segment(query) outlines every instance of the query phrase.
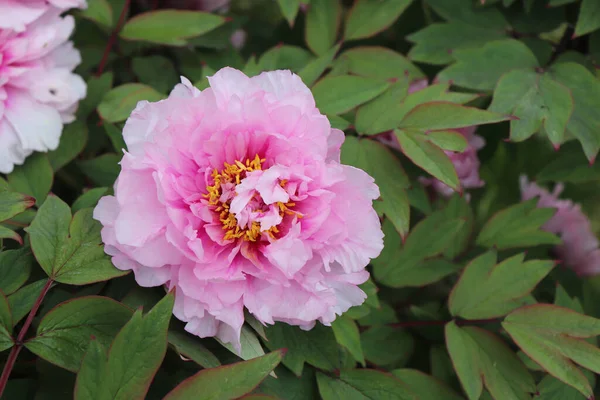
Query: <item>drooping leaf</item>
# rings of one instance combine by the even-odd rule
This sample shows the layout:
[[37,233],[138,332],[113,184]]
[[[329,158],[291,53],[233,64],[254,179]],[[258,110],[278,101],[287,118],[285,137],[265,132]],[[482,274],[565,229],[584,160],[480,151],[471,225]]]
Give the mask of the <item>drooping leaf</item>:
[[525,298],[546,275],[550,272],[554,265],[553,261],[533,260],[524,262],[524,253],[509,258],[496,265],[498,255],[493,251],[489,251],[470,262],[464,270],[460,278],[454,287],[449,298],[449,308],[452,315],[468,319],[482,319],[499,317],[504,315],[524,304]]
[[28,341],[25,346],[35,354],[54,364],[71,371],[78,370],[92,336],[103,346],[108,346],[116,334],[131,317],[131,310],[117,302],[109,298],[97,296],[81,297],[61,303],[46,314],[37,328],[36,336]]
[[517,68],[534,68],[539,66],[536,57],[526,45],[519,41],[512,39],[507,39],[488,42],[480,48],[457,50],[452,55],[457,61],[440,72],[438,76],[441,82],[450,81],[455,85],[476,90],[492,91],[503,74]]
[[139,101],[145,100],[153,102],[163,99],[165,96],[157,91],[153,88],[144,84],[138,83],[127,83],[112,89],[105,94],[99,104],[97,109],[100,117],[110,123],[114,123],[123,121],[127,119]]
[[317,106],[322,113],[335,115],[344,113],[374,98],[382,93],[389,87],[389,83],[381,80],[350,75],[343,75],[334,77],[326,77],[318,82],[313,89],[313,93]]
[[184,357],[192,360],[204,368],[215,368],[220,366],[221,364],[217,357],[204,346],[197,337],[193,337],[185,333],[172,330],[168,331],[168,342],[174,347],[178,353]]
[[206,369],[187,379],[166,396],[164,400],[185,400],[193,398],[199,399],[236,399],[252,391],[281,361],[285,353],[281,350],[272,352],[264,356],[247,361],[237,363],[212,369]]
[[341,371],[339,378],[333,378],[321,373],[317,373],[317,380],[320,394],[324,400],[353,399],[403,400],[416,400],[418,399],[403,382],[389,374],[375,370],[365,369],[358,369],[354,370],[347,370]]
[[515,354],[498,338],[489,332],[477,327],[458,327],[454,321],[447,324],[445,328],[446,345],[459,379],[466,393],[469,400],[476,400],[480,398],[484,385],[494,398],[510,400],[526,400],[531,398],[530,394],[535,392],[535,384],[531,375]]
[[576,363],[596,373],[600,372],[600,350],[595,346],[581,339],[597,336],[600,332],[600,320],[575,312],[569,309],[547,304],[538,304],[520,308],[507,316],[502,324],[503,327],[519,347],[530,357],[553,376],[576,389],[588,398],[593,398],[593,391],[587,379],[576,366]]
[[88,399],[91,393],[96,400],[140,400],[144,399],[151,383],[164,358],[167,347],[167,333],[174,303],[174,295],[171,291],[148,312],[143,317],[141,310],[137,310],[116,336],[113,341],[107,356],[104,350],[106,346],[93,340],[86,354],[77,378],[74,399],[79,400]]
[[389,27],[402,13],[407,7],[411,4],[412,0],[357,0],[348,14],[346,19],[344,36],[346,41],[371,37]]
[[5,250],[0,253],[0,290],[7,296],[15,292],[26,282],[30,275],[32,266],[34,263],[34,259],[30,248],[24,248],[19,250]]
[[53,180],[53,171],[46,154],[40,153],[35,153],[28,157],[23,165],[16,166],[11,174],[8,175],[8,182],[10,186],[14,191],[31,196],[35,199],[36,205],[40,206],[44,201],[52,186]]
[[359,329],[355,321],[344,315],[339,317],[332,323],[332,327],[336,340],[339,344],[347,349],[356,361],[361,363],[364,367],[365,361],[362,347],[361,345]]
[[160,44],[179,46],[185,45],[187,39],[199,36],[208,32],[222,25],[226,21],[223,17],[215,14],[185,10],[158,10],[139,14],[127,21],[120,33],[121,37],[126,40],[145,41]]
[[311,0],[311,4],[306,16],[305,39],[308,48],[316,54],[321,55],[325,54],[334,44],[337,38],[339,26],[341,21],[342,8],[339,0]]
[[556,210],[549,208],[537,208],[537,203],[538,199],[536,198],[512,206],[499,212],[490,219],[483,227],[477,238],[477,244],[489,248],[505,249],[519,247],[527,247],[545,244],[552,244],[556,245],[561,243],[560,239],[554,234],[541,230],[542,226],[555,214]]
[[242,326],[242,331],[241,329],[240,335],[241,353],[230,343],[225,343],[217,338],[217,340],[222,345],[233,353],[237,355],[244,360],[248,360],[263,356],[265,352],[261,345],[259,340],[253,330],[246,326]]
[[100,235],[101,224],[92,218],[93,209],[85,209],[78,211],[71,220],[71,212],[68,206],[56,196],[50,195],[40,208],[34,220],[26,230],[30,235],[32,249],[37,260],[49,277],[58,282],[76,285],[82,285],[106,280],[126,274],[113,266],[109,258],[104,252]]

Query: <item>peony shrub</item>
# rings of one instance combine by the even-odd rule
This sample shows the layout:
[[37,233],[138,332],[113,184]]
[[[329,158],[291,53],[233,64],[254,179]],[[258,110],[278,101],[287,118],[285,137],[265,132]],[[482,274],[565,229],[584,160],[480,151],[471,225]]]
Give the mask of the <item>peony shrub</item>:
[[200,399],[290,399],[581,400],[598,398],[600,311],[600,174],[596,160],[600,148],[599,11],[595,1],[339,0],[0,0],[0,399]]

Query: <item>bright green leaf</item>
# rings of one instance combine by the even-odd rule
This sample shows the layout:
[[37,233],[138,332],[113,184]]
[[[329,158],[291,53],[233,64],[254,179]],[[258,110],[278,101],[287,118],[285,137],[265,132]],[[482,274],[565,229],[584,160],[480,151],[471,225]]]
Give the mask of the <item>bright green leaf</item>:
[[341,19],[342,8],[339,0],[311,0],[311,4],[306,16],[305,39],[308,48],[316,54],[321,55],[325,54],[334,44],[336,40]]
[[35,204],[35,199],[25,194],[13,192],[6,190],[0,190],[0,221],[4,221],[9,219],[31,207]]
[[298,74],[305,84],[309,87],[313,85],[331,64],[335,56],[340,49],[340,45],[336,45],[319,57],[311,61],[302,68],[298,73]]
[[40,206],[43,203],[51,188],[53,183],[53,171],[46,154],[40,153],[35,153],[26,159],[25,164],[15,167],[12,173],[8,175],[8,182],[13,190],[34,197],[36,201],[36,205]]
[[288,22],[291,28],[293,27],[297,14],[300,8],[301,0],[277,0],[278,4],[283,15]]
[[344,315],[337,318],[332,324],[332,328],[337,342],[342,346],[346,348],[357,362],[360,362],[364,367],[365,361],[362,347],[361,345],[359,329],[355,322],[350,318]]
[[72,211],[77,212],[82,209],[87,208],[94,208],[97,204],[101,197],[102,197],[107,193],[109,189],[105,187],[98,187],[86,191],[80,196],[75,200],[72,206]]
[[111,5],[107,0],[93,0],[88,4],[87,8],[80,13],[83,17],[92,21],[104,28],[111,28],[113,25],[113,13]]
[[500,114],[483,110],[473,107],[468,107],[450,102],[437,101],[418,105],[405,115],[399,127],[405,129],[436,130],[460,128],[476,125],[488,124],[500,122],[511,119],[510,116]]
[[345,32],[344,36],[346,41],[371,37],[384,30],[394,23],[394,22],[410,4],[413,0],[357,0],[348,14],[345,25]]
[[277,45],[264,53],[260,58],[258,63],[258,67],[261,71],[265,70],[288,69],[295,72],[298,71],[309,63],[314,57],[309,51],[301,47],[286,45]]
[[186,333],[170,330],[168,333],[168,342],[174,347],[178,353],[184,357],[192,360],[204,368],[215,368],[220,366],[221,364],[217,357],[212,353],[203,345],[198,337],[190,335]]
[[165,96],[149,86],[138,83],[127,83],[114,88],[107,92],[98,106],[98,112],[101,118],[110,123],[120,122],[126,120],[138,103],[140,101],[144,100],[152,102],[163,99]]
[[382,93],[389,87],[389,83],[381,80],[350,75],[343,75],[334,77],[326,77],[318,82],[313,88],[313,93],[317,106],[323,114],[342,114],[374,98]]
[[468,147],[468,143],[464,135],[457,131],[449,130],[443,130],[441,131],[435,131],[431,132],[426,136],[427,140],[428,140],[438,147],[444,150],[456,152],[462,152]]
[[375,46],[359,46],[344,51],[336,62],[345,62],[348,69],[348,73],[370,78],[385,79],[407,79],[411,81],[418,79],[425,78],[425,74],[405,57],[401,54],[385,47]]

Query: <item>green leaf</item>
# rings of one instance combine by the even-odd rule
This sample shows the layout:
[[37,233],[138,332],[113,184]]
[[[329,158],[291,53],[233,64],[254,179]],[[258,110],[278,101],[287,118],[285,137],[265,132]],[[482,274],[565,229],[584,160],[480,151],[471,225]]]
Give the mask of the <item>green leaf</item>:
[[359,329],[354,320],[344,315],[343,315],[336,318],[336,319],[332,324],[332,328],[337,342],[342,346],[347,349],[355,360],[365,366],[365,360],[362,347],[361,345]]
[[574,37],[582,36],[592,32],[600,28],[600,3],[594,0],[582,0],[576,25],[575,30]]
[[364,351],[365,358],[374,365],[383,366],[400,366],[406,364],[415,349],[415,341],[411,335],[407,332],[393,327],[381,325],[377,326],[373,326],[361,333],[360,342]]
[[339,378],[332,378],[320,372],[317,373],[317,380],[320,394],[324,400],[355,399],[399,400],[417,400],[417,398],[408,388],[403,382],[389,374],[375,370],[365,369],[356,369],[354,370],[344,370],[340,372]]
[[76,285],[81,285],[108,280],[126,273],[115,268],[104,251],[100,234],[101,224],[92,218],[93,209],[84,209],[77,212],[72,219],[70,210],[67,204],[52,194],[40,208],[34,220],[26,230],[30,235],[32,249],[37,260],[49,277],[58,282]]
[[231,343],[223,343],[220,339],[216,338],[219,343],[230,351],[244,360],[248,360],[256,358],[264,355],[265,353],[255,333],[249,327],[244,325],[241,330],[240,337],[241,351],[241,355]]
[[47,279],[43,279],[27,285],[21,288],[9,296],[8,297],[13,317],[13,326],[16,326],[25,316],[29,314],[47,281]]
[[562,147],[555,158],[548,162],[538,173],[535,178],[536,183],[556,182],[573,183],[589,183],[597,181],[600,177],[600,163],[595,163],[590,165],[579,147],[571,146],[572,142]]
[[15,191],[34,197],[38,206],[43,203],[52,186],[53,180],[53,171],[46,154],[40,153],[35,153],[28,157],[23,165],[16,166],[11,174],[8,175],[8,182],[11,188]]
[[445,326],[446,344],[456,372],[469,400],[476,400],[480,398],[484,383],[493,398],[507,400],[524,400],[531,399],[531,394],[536,390],[533,378],[518,358],[505,343],[492,334],[482,329],[475,327],[460,327],[453,321]]
[[110,140],[112,144],[115,151],[120,155],[122,155],[124,150],[127,151],[127,146],[122,135],[122,130],[118,128],[114,124],[104,123],[103,125],[104,129]]
[[307,64],[300,70],[298,74],[304,83],[310,88],[322,75],[325,71],[331,64],[335,56],[340,48],[340,44],[334,46],[329,50],[319,57],[311,61]]
[[[575,389],[567,385],[550,375],[546,375],[540,382],[538,385],[538,390],[539,396],[536,396],[536,400],[586,400],[588,399]],[[593,383],[594,376],[590,373],[585,373],[588,371],[582,371],[588,376],[588,381],[591,379]]]
[[419,31],[407,36],[406,39],[414,44],[408,54],[409,58],[414,61],[424,63],[436,65],[441,65],[450,64],[454,59],[452,55],[456,51],[481,47],[488,42],[501,39],[505,37],[505,33],[499,30],[492,30],[475,26],[467,25],[457,22],[451,22],[449,23],[437,23],[431,24]]
[[345,28],[345,40],[347,41],[371,37],[384,30],[394,23],[406,8],[411,4],[412,0],[357,0],[348,14],[346,19]]
[[405,190],[409,185],[408,179],[400,163],[394,154],[383,145],[375,141],[366,139],[357,139],[353,137],[347,137],[342,147],[341,160],[344,164],[352,165],[365,171],[374,178],[376,183],[379,187],[384,204],[383,208],[384,212],[392,222],[400,234],[404,236],[408,232],[409,224],[409,207]]
[[523,305],[524,299],[535,287],[553,268],[555,262],[539,260],[524,261],[525,254],[519,254],[509,258],[496,265],[498,255],[493,251],[489,251],[470,262],[466,267],[451,293],[449,299],[449,309],[452,315],[468,319],[488,319],[502,316]]
[[288,369],[281,365],[274,371],[278,377],[269,376],[264,380],[256,392],[267,394],[279,399],[294,400],[298,400],[311,399],[317,395],[317,386],[315,376],[315,370],[311,368],[304,369],[302,376],[298,377],[288,370]]
[[113,185],[121,170],[119,163],[122,158],[116,154],[106,153],[93,159],[78,162],[78,166],[81,168],[82,172],[98,185],[109,187]]
[[54,171],[57,171],[77,157],[83,150],[88,140],[88,133],[86,125],[78,121],[77,121],[65,126],[60,140],[59,147],[55,150],[47,153],[48,159]]
[[600,100],[600,83],[598,79],[583,66],[579,64],[571,62],[557,63],[551,67],[549,72],[556,81],[564,85],[570,89],[574,100],[575,107],[572,115],[567,125],[567,131],[580,141],[588,160],[593,162],[600,148],[600,116],[597,112],[597,105]]
[[331,329],[318,324],[311,331],[304,331],[297,327],[288,325],[284,323],[276,323],[272,326],[270,326],[265,330],[269,341],[265,341],[266,346],[272,351],[284,348],[288,350],[287,354],[283,360],[283,364],[298,376],[302,374],[303,366],[305,362],[323,370],[332,371],[340,367],[338,346],[333,333]]
[[120,37],[127,40],[143,41],[160,44],[179,46],[186,45],[186,39],[193,38],[209,32],[225,23],[225,18],[214,14],[185,10],[160,10],[142,13],[128,20],[120,33]]
[[7,296],[18,290],[29,278],[34,260],[33,256],[29,247],[17,250],[5,250],[0,253],[0,290]]
[[10,308],[9,303],[5,295],[0,290],[0,352],[1,352],[12,347],[14,343],[11,334],[13,325],[12,322],[12,316]]
[[480,27],[482,28],[501,31],[507,28],[508,24],[501,12],[496,8],[490,7],[486,8],[480,7],[475,7],[475,3],[471,2],[467,2],[460,0],[426,0],[426,3],[433,8],[436,13],[445,19],[454,22],[458,22],[467,25]]
[[483,227],[477,238],[477,244],[489,248],[505,249],[523,247],[530,247],[545,244],[556,245],[561,243],[560,239],[552,233],[541,230],[541,228],[557,211],[551,208],[537,208],[538,199],[535,198],[530,200],[514,205],[495,214]]
[[489,124],[509,120],[511,116],[504,115],[479,109],[474,107],[468,107],[450,102],[437,101],[418,105],[405,115],[399,127],[406,129],[433,130],[451,129],[467,127],[475,125]]
[[104,346],[108,346],[113,338],[131,316],[131,310],[125,306],[107,297],[92,296],[78,298],[61,303],[46,314],[39,324],[35,337],[27,341],[25,345],[28,349],[40,357],[54,364],[71,371],[77,371],[80,367],[81,362],[92,336]]
[[215,368],[220,366],[221,364],[217,357],[206,348],[203,345],[198,337],[193,337],[186,333],[170,330],[168,333],[168,342],[174,347],[178,354],[182,355],[184,357],[192,360],[204,368]]
[[350,75],[341,75],[343,76],[326,77],[318,82],[313,88],[313,93],[317,106],[323,114],[342,114],[374,98],[382,93],[389,87],[389,83],[381,80]]
[[261,71],[264,70],[289,69],[293,71],[298,71],[310,62],[314,57],[311,53],[302,47],[286,45],[277,45],[264,53],[260,58],[258,63],[258,67]]
[[492,91],[502,75],[514,69],[523,68],[535,68],[539,66],[537,59],[528,47],[521,42],[513,39],[490,41],[478,48],[458,50],[453,53],[456,62],[440,72],[438,76],[440,81],[449,81],[458,86],[477,90]]
[[20,235],[16,232],[12,230],[1,225],[0,226],[0,241],[3,239],[8,239],[13,240],[17,242],[22,245],[23,241]]
[[319,56],[325,54],[334,44],[336,40],[341,19],[342,8],[339,0],[312,0],[306,16],[305,39],[307,45],[309,49]]
[[138,102],[144,100],[154,102],[166,97],[149,86],[138,83],[127,83],[114,88],[107,92],[98,106],[98,112],[101,118],[107,122],[111,123],[120,122],[126,120],[134,109]]
[[414,369],[397,369],[390,372],[401,381],[413,392],[417,395],[419,400],[462,400],[462,398],[451,389],[433,377]]
[[290,26],[293,27],[296,17],[300,8],[301,0],[277,0],[279,6],[282,14],[285,18]]
[[102,197],[107,193],[109,189],[105,187],[98,187],[86,191],[80,196],[75,200],[72,206],[72,211],[77,212],[82,209],[87,208],[94,208],[97,204],[101,197]]
[[345,63],[349,73],[355,75],[371,78],[384,79],[407,79],[411,81],[427,77],[422,71],[401,54],[385,47],[373,46],[358,46],[345,51],[341,54],[337,62]]
[[100,343],[92,342],[82,364],[77,379],[74,398],[78,400],[89,399],[89,393],[93,394],[92,398],[100,400],[140,400],[144,399],[151,383],[164,358],[167,348],[167,333],[174,303],[174,295],[171,291],[146,314],[142,317],[142,311],[138,309],[113,340],[107,357],[103,350],[106,346]]
[[459,190],[459,180],[453,164],[446,153],[438,147],[427,140],[426,135],[414,132],[402,130],[395,130],[394,134],[398,140],[403,154],[411,160],[415,164],[420,167],[445,184],[455,190]]
[[99,77],[91,76],[87,82],[87,93],[86,98],[80,101],[77,112],[77,116],[80,118],[87,118],[97,107],[106,93],[111,89],[113,82],[113,76],[112,72],[106,72]]
[[176,69],[172,61],[163,56],[157,55],[150,55],[152,56],[138,57],[134,57],[131,61],[131,67],[134,74],[138,77],[139,81],[152,87],[161,93],[169,93],[174,86],[179,83],[180,79]]
[[264,356],[248,361],[241,362],[213,369],[204,370],[189,378],[184,381],[167,395],[163,400],[212,399],[236,399],[250,392],[267,377],[270,372],[280,363],[284,355],[284,351],[275,351]]
[[576,389],[588,398],[593,398],[593,391],[587,379],[577,367],[575,363],[591,370],[597,374],[600,370],[600,350],[595,346],[581,339],[597,336],[600,332],[600,320],[577,313],[569,309],[547,304],[537,304],[517,309],[507,316],[502,324],[503,327],[519,347],[530,357],[553,376]]
[[113,13],[111,5],[107,0],[95,0],[90,2],[85,10],[81,11],[81,16],[92,21],[96,23],[100,26],[108,29],[113,26]]
[[492,103],[489,108],[490,111],[506,114],[512,114],[518,118],[510,122],[510,139],[517,142],[528,138],[538,131],[542,130],[556,147],[564,141],[567,124],[574,108],[573,99],[568,88],[552,79],[548,74],[538,74],[532,70],[515,70],[503,75],[495,89]]
[[5,190],[0,189],[0,221],[4,221],[9,219],[21,213],[35,204],[35,199],[25,194],[20,193],[12,192]]
[[468,147],[468,143],[464,135],[457,131],[449,130],[445,130],[441,131],[437,131],[429,132],[426,138],[432,143],[438,147],[444,150],[456,152],[462,152]]

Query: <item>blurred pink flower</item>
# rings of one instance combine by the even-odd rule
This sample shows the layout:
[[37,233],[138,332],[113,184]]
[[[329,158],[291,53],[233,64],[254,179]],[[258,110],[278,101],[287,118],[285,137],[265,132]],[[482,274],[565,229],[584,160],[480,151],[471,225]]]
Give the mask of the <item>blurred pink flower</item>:
[[571,201],[557,198],[563,189],[563,184],[557,184],[551,193],[533,182],[529,182],[526,176],[520,176],[520,182],[521,192],[523,200],[528,200],[535,197],[539,197],[537,207],[556,208],[556,214],[541,228],[547,231],[559,235],[563,241],[562,245],[556,247],[556,252],[559,258],[579,275],[592,275],[600,273],[600,256],[599,241],[592,231],[590,222],[579,206]]
[[[47,5],[47,1],[15,2],[26,7],[11,9],[8,0],[0,0],[0,24],[5,27],[12,20],[12,26],[0,30],[0,173],[11,173],[15,164],[22,164],[27,156],[35,151],[43,152],[56,149],[64,124],[73,121],[78,102],[86,96],[86,85],[82,78],[70,72],[81,62],[80,54],[68,39],[74,28],[74,19],[70,16],[60,17],[62,9],[50,6],[43,8],[33,8],[39,4]],[[49,3],[60,6],[69,4],[72,2],[54,0]],[[37,14],[28,14],[25,10],[35,9]]]
[[[480,163],[477,155],[477,151],[485,146],[485,142],[483,138],[475,134],[476,126],[454,129],[466,138],[468,145],[466,149],[462,152],[443,151],[450,158],[455,168],[462,188],[466,189],[483,187],[485,183],[479,176]],[[450,196],[454,193],[453,189],[435,178],[421,178],[420,180],[424,185],[431,186],[436,192],[446,196]],[[378,136],[380,141],[389,146],[399,150],[400,146],[395,136],[391,132],[386,134]],[[428,80],[424,79],[413,82],[408,89],[409,94],[423,89],[428,86]]]
[[115,196],[104,197],[95,209],[94,217],[103,224],[102,235],[106,250],[117,268],[134,271],[137,282],[143,286],[166,285],[177,288],[175,315],[187,323],[186,330],[202,337],[215,336],[240,348],[240,330],[244,320],[244,307],[262,323],[271,324],[278,320],[310,330],[317,320],[327,325],[352,306],[361,304],[367,295],[357,286],[370,276],[364,267],[383,250],[383,234],[371,201],[379,197],[379,191],[372,178],[361,170],[340,164],[340,147],[344,140],[344,133],[331,127],[329,121],[317,110],[312,94],[299,77],[288,71],[265,72],[251,79],[236,69],[224,68],[209,78],[210,87],[201,92],[185,80],[173,90],[168,99],[156,103],[140,102],[126,123],[123,134],[129,150],[121,161],[122,170],[115,185]]

